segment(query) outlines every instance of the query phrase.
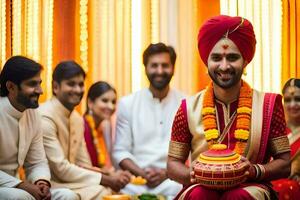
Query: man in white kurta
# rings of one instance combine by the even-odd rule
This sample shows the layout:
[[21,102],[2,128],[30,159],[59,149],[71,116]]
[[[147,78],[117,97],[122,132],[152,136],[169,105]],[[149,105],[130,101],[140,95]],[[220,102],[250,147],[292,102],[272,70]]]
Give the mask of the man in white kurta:
[[[31,200],[43,198],[47,195],[50,199],[49,189],[50,173],[44,150],[41,129],[41,120],[40,116],[35,108],[38,107],[38,98],[42,91],[40,85],[41,81],[40,76],[41,66],[37,63],[27,58],[20,56],[16,56],[9,59],[4,66],[0,76],[0,112],[0,199],[27,199]],[[68,189],[56,189],[51,191],[52,199],[66,199],[75,200],[77,195]],[[23,166],[27,179],[23,181],[18,178],[18,169]],[[42,195],[41,188],[39,184],[45,184],[46,188],[42,187],[44,191]]]
[[148,183],[145,185],[136,185],[130,184],[122,190],[124,193],[137,194],[148,192],[156,194],[162,194],[170,197],[174,196],[180,191],[181,187],[179,184],[167,178],[166,170],[166,166],[168,150],[168,140],[170,139],[172,123],[174,116],[183,96],[181,93],[173,89],[169,88],[169,82],[173,75],[176,56],[174,50],[161,43],[156,44],[151,44],[144,53],[144,62],[147,76],[150,82],[150,88],[145,88],[130,95],[122,98],[119,102],[117,113],[116,136],[113,153],[113,157],[116,165],[146,179]]

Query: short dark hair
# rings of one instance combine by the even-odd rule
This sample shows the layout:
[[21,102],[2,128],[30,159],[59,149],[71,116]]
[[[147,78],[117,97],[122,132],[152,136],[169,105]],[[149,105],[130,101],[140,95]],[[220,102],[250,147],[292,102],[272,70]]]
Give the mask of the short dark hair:
[[[93,101],[100,96],[108,91],[112,90],[115,94],[117,94],[116,90],[108,83],[104,81],[98,81],[91,85],[91,86],[88,91],[87,95],[87,99],[89,99]],[[87,114],[88,112],[88,106],[87,104],[86,111]],[[86,101],[86,102],[88,105],[88,101]]]
[[21,82],[23,81],[31,78],[38,74],[43,68],[41,64],[38,63],[33,60],[23,56],[14,56],[10,58],[9,58],[4,65],[2,70],[0,74],[0,96],[4,97],[8,95],[9,93],[6,86],[6,81],[10,81],[14,83],[20,87]]
[[74,61],[62,61],[64,62],[60,62],[55,68],[52,75],[52,81],[54,81],[60,84],[62,80],[67,80],[76,76],[81,75],[85,78],[86,75],[82,67]]
[[300,87],[300,79],[294,78],[292,78],[288,80],[285,84],[282,90],[282,94],[284,94],[284,93],[289,86],[290,88],[292,80],[294,80],[294,86],[298,87],[299,89]]
[[150,44],[146,49],[143,54],[143,62],[144,66],[146,66],[148,62],[150,56],[157,54],[164,53],[168,53],[170,55],[170,59],[173,66],[175,66],[176,58],[176,53],[173,47],[172,46],[168,46],[163,43],[158,43],[154,44]]

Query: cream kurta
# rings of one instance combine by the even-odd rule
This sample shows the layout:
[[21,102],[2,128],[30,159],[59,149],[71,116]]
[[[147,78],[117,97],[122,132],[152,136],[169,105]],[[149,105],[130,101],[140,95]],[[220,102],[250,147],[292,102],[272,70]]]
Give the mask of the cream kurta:
[[43,146],[41,129],[40,128],[41,120],[36,110],[32,109],[27,109],[23,112],[20,112],[11,105],[7,97],[0,97],[0,187],[13,187],[22,182],[16,177],[19,167],[23,165],[26,171],[27,179],[28,180],[33,183],[39,179],[50,180],[50,176],[49,169]]
[[71,112],[62,105],[57,98],[54,97],[39,107],[39,110],[42,116],[42,128],[44,136],[44,143],[46,154],[48,159],[52,177],[53,186],[62,186],[70,188],[81,196],[81,199],[100,199],[102,195],[109,193],[107,189],[100,185],[101,178],[102,174],[79,167],[80,166],[91,166],[91,162],[88,155],[83,136],[84,130],[83,118],[75,110]]

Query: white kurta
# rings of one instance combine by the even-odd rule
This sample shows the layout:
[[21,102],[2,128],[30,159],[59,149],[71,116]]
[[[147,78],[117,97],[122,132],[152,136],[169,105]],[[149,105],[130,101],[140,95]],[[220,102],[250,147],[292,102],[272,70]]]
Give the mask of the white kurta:
[[[119,102],[117,113],[116,136],[113,152],[113,156],[116,166],[123,160],[127,158],[132,159],[140,168],[153,167],[166,169],[169,142],[171,134],[172,123],[182,98],[184,97],[181,93],[175,90],[171,89],[166,97],[161,101],[153,96],[151,92],[148,88],[146,88],[122,98]],[[167,179],[165,182],[160,185],[155,189],[145,188],[148,192],[159,193],[164,193],[165,191],[169,191],[176,194],[181,187],[180,185]],[[171,188],[175,188],[174,193]],[[130,185],[128,187],[133,188]],[[127,191],[125,187],[125,192]]]
[[40,113],[42,116],[42,127],[44,139],[44,143],[46,154],[48,159],[52,177],[51,181],[54,187],[67,187],[80,195],[82,200],[87,199],[99,199],[104,195],[109,193],[111,191],[100,185],[102,175],[100,173],[85,169],[79,166],[91,166],[91,162],[87,152],[86,146],[84,140],[84,124],[82,116],[80,116],[78,112],[74,110],[71,112],[65,108],[57,98],[53,97],[53,98],[41,105],[39,109]]
[[40,117],[35,109],[27,109],[23,112],[20,112],[11,105],[7,97],[0,97],[0,187],[13,187],[22,182],[16,177],[19,166],[24,166],[25,171],[27,176],[27,180],[33,183],[37,180],[40,179],[50,180],[50,174],[43,146],[42,134],[40,126],[41,122]]

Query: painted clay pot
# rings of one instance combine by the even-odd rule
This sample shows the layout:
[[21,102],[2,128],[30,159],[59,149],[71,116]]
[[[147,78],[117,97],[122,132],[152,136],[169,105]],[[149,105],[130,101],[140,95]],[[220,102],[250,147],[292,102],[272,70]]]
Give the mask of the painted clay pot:
[[217,189],[224,190],[232,188],[237,186],[245,181],[245,173],[248,168],[248,164],[242,156],[227,148],[227,146],[223,144],[214,144],[212,148],[200,154],[194,166],[194,170],[195,174],[196,182],[210,189]]

